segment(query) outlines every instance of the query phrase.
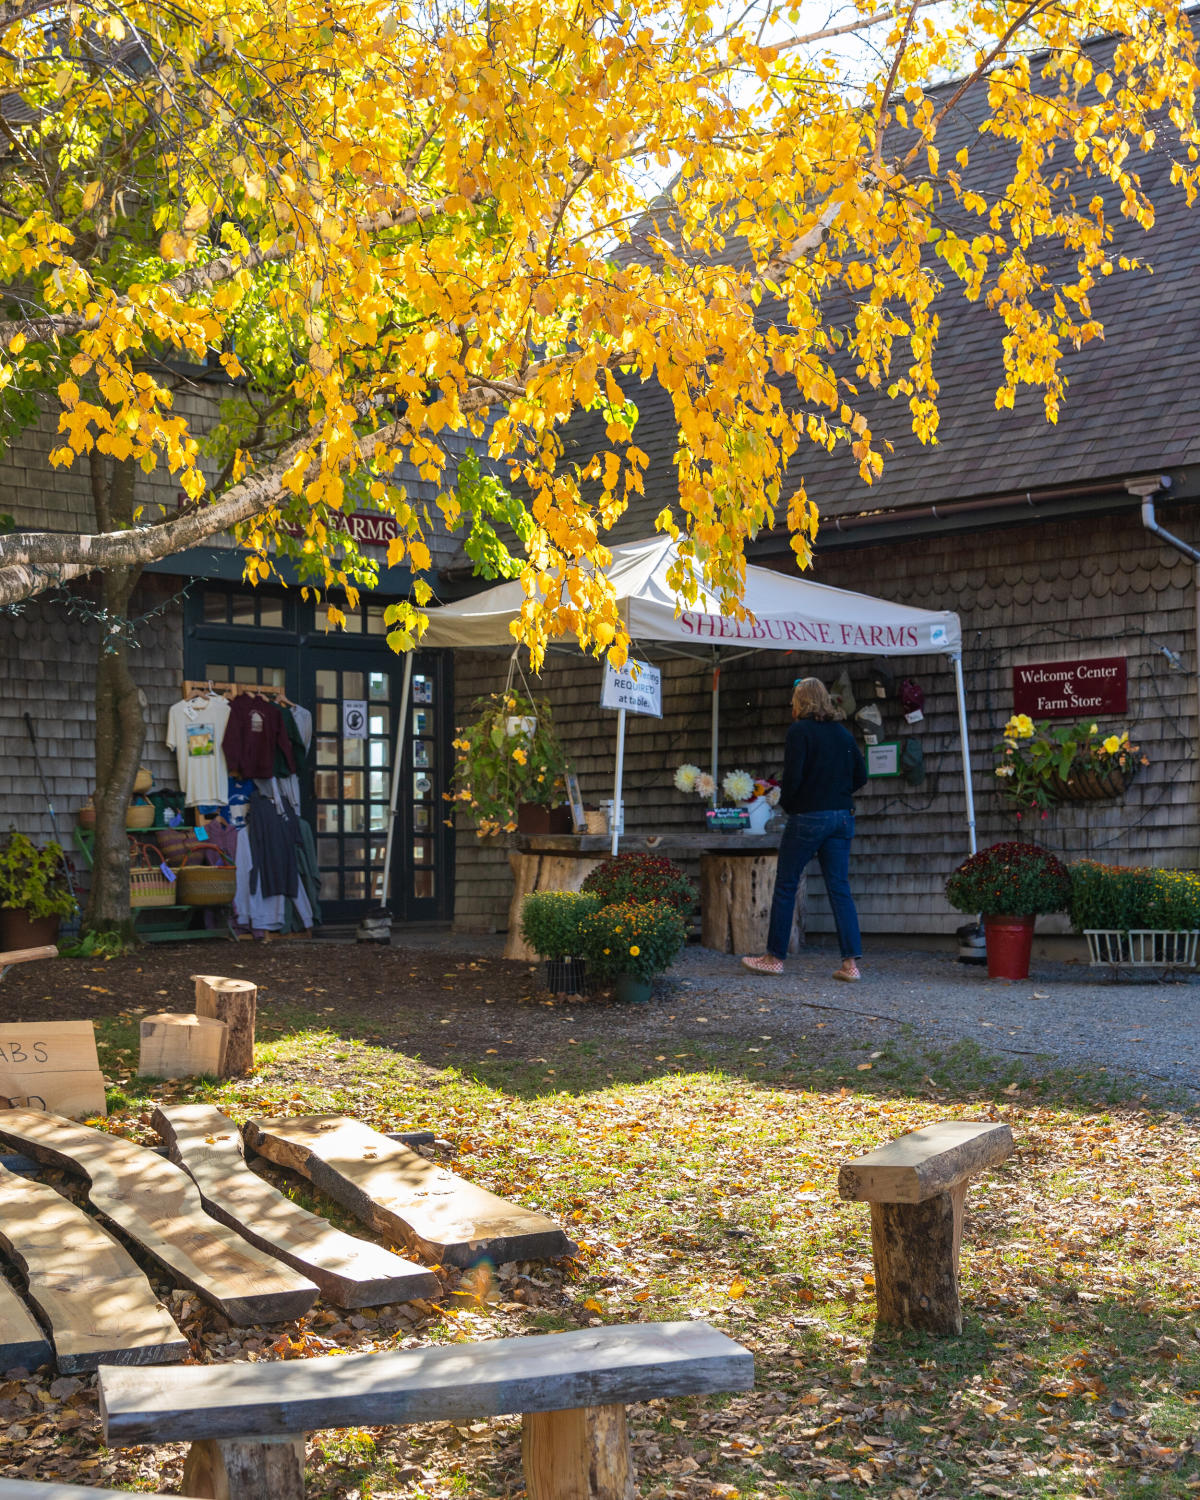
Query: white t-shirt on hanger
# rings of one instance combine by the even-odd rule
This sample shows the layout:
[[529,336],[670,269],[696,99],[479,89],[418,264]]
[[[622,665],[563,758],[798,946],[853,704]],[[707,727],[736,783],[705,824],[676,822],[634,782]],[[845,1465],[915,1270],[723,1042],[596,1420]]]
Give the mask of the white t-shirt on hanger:
[[223,738],[230,711],[228,701],[217,693],[176,702],[169,711],[165,744],[168,749],[176,751],[179,781],[187,806],[224,804],[228,797],[228,771],[222,747]]

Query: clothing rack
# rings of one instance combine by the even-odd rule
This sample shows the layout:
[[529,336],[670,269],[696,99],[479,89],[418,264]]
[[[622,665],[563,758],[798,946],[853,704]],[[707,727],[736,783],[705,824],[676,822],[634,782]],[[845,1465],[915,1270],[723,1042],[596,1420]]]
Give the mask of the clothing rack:
[[185,699],[214,694],[229,698],[245,695],[273,698],[282,704],[291,704],[284,688],[273,685],[224,682],[201,680],[183,680],[183,695]]

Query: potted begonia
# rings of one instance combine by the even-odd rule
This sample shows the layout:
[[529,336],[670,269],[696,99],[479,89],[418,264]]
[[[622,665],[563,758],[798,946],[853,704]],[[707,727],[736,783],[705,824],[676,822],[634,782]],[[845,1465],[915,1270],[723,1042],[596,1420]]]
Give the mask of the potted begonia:
[[567,759],[554,727],[550,704],[510,690],[478,699],[473,706],[474,719],[458,731],[453,743],[458,755],[454,776],[452,799],[468,807],[475,816],[480,839],[500,832],[549,833],[571,832],[571,812],[565,801]]
[[11,951],[52,944],[56,941],[61,918],[73,911],[75,903],[66,875],[62,848],[52,841],[40,849],[25,835],[14,830],[0,849],[0,950]]
[[981,915],[985,927],[988,976],[1014,980],[1028,978],[1034,928],[1037,915],[1067,910],[1072,892],[1067,868],[1053,854],[1036,844],[1012,841],[995,844],[969,857],[948,877],[945,894],[953,907],[967,915]]
[[999,793],[1020,813],[1045,810],[1069,802],[1111,800],[1122,797],[1139,769],[1150,762],[1131,741],[1127,730],[1104,730],[1096,723],[1068,723],[1036,722],[1026,715],[1013,715],[1005,725],[1002,742],[996,746],[997,760],[995,771]]

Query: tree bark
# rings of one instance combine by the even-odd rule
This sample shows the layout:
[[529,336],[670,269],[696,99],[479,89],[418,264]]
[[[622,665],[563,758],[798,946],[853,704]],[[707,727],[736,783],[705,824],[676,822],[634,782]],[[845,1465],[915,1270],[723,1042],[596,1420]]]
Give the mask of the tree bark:
[[[141,571],[140,567],[117,567],[101,574],[99,588],[103,617],[100,624],[95,691],[96,821],[92,879],[83,925],[87,932],[116,933],[129,942],[133,936],[126,816],[145,738],[145,722],[138,688],[128,667],[129,646],[120,629],[126,619],[129,601]],[[104,531],[132,522],[135,468],[132,463],[112,464],[94,449],[90,457],[92,493],[98,524]]]

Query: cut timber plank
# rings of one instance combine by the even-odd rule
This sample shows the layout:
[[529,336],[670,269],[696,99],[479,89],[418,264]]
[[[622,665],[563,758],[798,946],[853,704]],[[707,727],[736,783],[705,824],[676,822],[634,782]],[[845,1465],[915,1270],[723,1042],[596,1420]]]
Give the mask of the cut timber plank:
[[276,1163],[299,1171],[321,1190],[378,1231],[437,1263],[463,1268],[487,1257],[497,1264],[516,1259],[549,1259],[569,1254],[572,1248],[564,1232],[545,1216],[513,1204],[471,1184],[357,1121],[342,1116],[312,1116],[289,1119],[258,1119],[247,1123],[246,1133],[249,1146]]
[[[130,1491],[120,1491],[49,1481],[36,1481],[0,1478],[0,1500],[130,1500]],[[138,1500],[170,1500],[160,1492],[138,1492]]]
[[180,1360],[188,1354],[189,1345],[155,1295],[148,1280],[124,1248],[93,1219],[52,1188],[0,1169],[0,1243],[27,1278],[27,1295],[45,1318],[53,1341],[58,1371],[73,1374],[96,1369],[100,1363],[143,1364]]
[[239,1129],[215,1107],[200,1104],[157,1107],[152,1121],[172,1160],[194,1178],[207,1213],[241,1233],[252,1244],[282,1260],[311,1279],[329,1301],[342,1308],[374,1306],[440,1295],[442,1285],[435,1274],[395,1255],[379,1246],[340,1232],[323,1219],[303,1209],[254,1173],[245,1162]]
[[227,1025],[226,1047],[221,1067],[221,1077],[241,1077],[253,1071],[257,987],[248,981],[209,975],[194,975],[195,995],[195,1011],[198,1016],[220,1020]]
[[310,1308],[317,1295],[316,1286],[205,1214],[197,1187],[185,1173],[150,1150],[120,1138],[42,1112],[0,1110],[0,1141],[45,1162],[84,1175],[90,1182],[89,1201],[104,1216],[144,1249],[174,1277],[198,1293],[239,1326],[297,1318]]
[[227,1029],[223,1022],[191,1014],[161,1013],[145,1017],[140,1023],[140,1048],[139,1073],[146,1078],[162,1079],[204,1075],[219,1077],[225,1052]]
[[0,1024],[0,1107],[45,1110],[76,1117],[103,1117],[106,1113],[105,1086],[98,1062],[93,1022],[87,1020],[52,1022],[21,1022]]
[[1005,1159],[1015,1149],[1008,1124],[959,1121],[939,1123],[914,1131],[841,1167],[838,1181],[839,1197],[851,1201],[915,1204],[949,1190],[972,1175]]
[[19,1295],[5,1277],[0,1276],[0,1373],[19,1367],[32,1370],[50,1362],[52,1355],[51,1347],[43,1332]]
[[266,1363],[184,1366],[148,1372],[116,1367],[100,1370],[100,1405],[105,1441],[110,1445],[285,1436],[323,1429],[484,1418],[500,1415],[630,1403],[658,1398],[752,1389],[755,1370],[751,1353],[702,1321],[612,1326],[547,1335],[419,1348],[394,1352]]

